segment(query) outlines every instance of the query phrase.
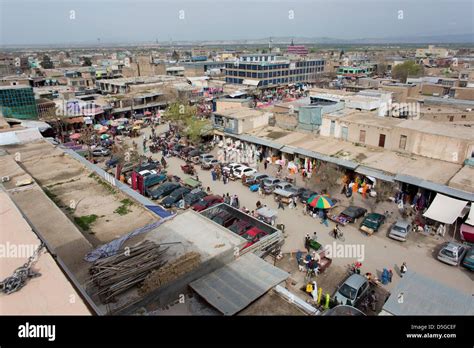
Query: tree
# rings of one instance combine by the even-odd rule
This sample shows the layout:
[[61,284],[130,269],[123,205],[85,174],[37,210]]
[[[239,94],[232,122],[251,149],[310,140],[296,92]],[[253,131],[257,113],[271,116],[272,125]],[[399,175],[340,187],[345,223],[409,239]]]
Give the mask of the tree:
[[90,58],[89,57],[85,57],[83,62],[82,65],[83,66],[92,66],[92,62]]
[[206,119],[199,119],[195,117],[191,117],[187,122],[185,133],[190,141],[193,143],[198,143],[201,138],[201,137],[210,127],[210,121]]
[[53,69],[54,67],[54,65],[51,59],[48,55],[44,55],[41,64],[42,68],[47,69]]
[[184,129],[186,127],[188,120],[196,115],[196,108],[189,105],[180,101],[176,101],[169,104],[165,114],[165,119],[171,122],[180,129]]
[[402,82],[405,83],[408,77],[417,77],[422,75],[423,73],[423,68],[422,66],[417,64],[413,61],[406,61],[403,63],[395,66],[392,70],[392,76],[393,78],[398,79]]
[[179,61],[180,56],[178,52],[175,50],[174,50],[172,54],[172,59],[176,61]]
[[377,66],[376,70],[376,74],[380,76],[383,76],[387,70],[387,65],[384,63],[378,63]]

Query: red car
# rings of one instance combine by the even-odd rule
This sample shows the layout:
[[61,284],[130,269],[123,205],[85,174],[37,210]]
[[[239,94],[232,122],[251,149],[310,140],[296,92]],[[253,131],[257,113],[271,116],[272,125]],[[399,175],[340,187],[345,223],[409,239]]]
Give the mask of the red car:
[[247,240],[247,244],[244,247],[244,249],[252,245],[257,242],[268,234],[262,230],[256,227],[253,227],[241,236]]
[[228,227],[231,231],[239,235],[241,235],[248,231],[248,230],[252,228],[252,225],[247,221],[239,220],[235,222],[229,227]]
[[204,197],[197,202],[192,205],[192,209],[198,212],[202,211],[210,207],[219,203],[221,203],[225,200],[220,196],[214,195]]

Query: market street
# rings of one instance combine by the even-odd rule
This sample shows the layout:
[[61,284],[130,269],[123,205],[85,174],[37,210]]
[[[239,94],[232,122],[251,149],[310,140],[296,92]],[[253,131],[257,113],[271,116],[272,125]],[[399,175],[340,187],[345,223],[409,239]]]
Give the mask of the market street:
[[[369,272],[376,274],[379,278],[383,268],[392,269],[394,274],[393,281],[385,286],[389,290],[393,289],[399,279],[398,271],[402,262],[406,261],[409,271],[418,272],[464,292],[474,293],[474,274],[463,267],[455,267],[439,262],[436,258],[436,249],[444,240],[438,236],[434,237],[416,234],[412,239],[404,243],[392,240],[387,237],[385,232],[391,221],[385,224],[382,230],[369,237],[357,230],[360,222],[342,227],[345,238],[344,244],[362,247],[365,253],[362,269],[362,273]],[[334,238],[329,234],[335,223],[329,222],[328,228],[320,223],[318,219],[303,215],[301,203],[296,209],[290,209],[286,206],[284,211],[279,208],[277,222],[285,225],[285,242],[282,248],[283,253],[294,253],[299,250],[304,250],[304,236],[309,233],[317,232],[319,242],[325,245],[332,245]],[[277,210],[277,205],[272,194],[262,198],[256,193],[250,192],[249,188],[243,185],[238,181],[231,181],[225,185],[220,181],[212,181],[210,171],[201,170],[196,164],[198,176],[204,189],[210,186],[212,193],[222,195],[226,193],[239,195],[240,206],[253,210],[258,199],[271,208]],[[182,178],[187,177],[179,167],[185,162],[180,159],[172,157],[167,159],[168,165],[167,171]],[[355,258],[339,258],[335,257],[332,264],[344,267],[356,261]],[[155,159],[161,159],[161,153],[152,154],[148,151],[145,156],[151,156]],[[156,128],[157,134],[167,129],[167,125],[162,125]],[[147,139],[152,130],[148,127],[142,130]],[[141,145],[143,136],[132,140]],[[349,206],[348,199],[342,201],[341,205]],[[268,171],[275,170],[273,166],[269,166]],[[126,141],[131,143],[132,139],[127,137]],[[391,203],[392,208],[396,210],[396,205]],[[259,171],[263,171],[263,165],[260,165]],[[138,150],[143,153],[140,145]]]

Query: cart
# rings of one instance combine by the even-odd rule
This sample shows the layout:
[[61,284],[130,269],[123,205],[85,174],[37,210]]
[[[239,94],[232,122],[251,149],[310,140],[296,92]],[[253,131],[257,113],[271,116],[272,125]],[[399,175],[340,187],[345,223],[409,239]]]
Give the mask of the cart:
[[275,226],[277,216],[277,212],[267,207],[262,207],[256,211],[257,215],[257,218],[262,221],[273,226],[274,224]]
[[201,186],[201,182],[196,180],[192,178],[185,178],[183,182],[184,186],[188,187],[192,189],[195,189]]
[[192,164],[188,164],[184,165],[181,165],[181,168],[185,174],[192,175],[196,174],[195,173],[195,172],[194,168]]

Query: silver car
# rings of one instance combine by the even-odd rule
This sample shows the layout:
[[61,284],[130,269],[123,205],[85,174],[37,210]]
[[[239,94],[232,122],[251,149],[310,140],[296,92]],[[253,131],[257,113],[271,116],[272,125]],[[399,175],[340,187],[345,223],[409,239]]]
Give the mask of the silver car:
[[340,303],[344,305],[349,305],[353,306],[357,305],[360,300],[365,296],[369,289],[369,283],[367,278],[359,274],[353,274],[343,282],[338,288],[334,296],[335,300]]
[[468,249],[465,245],[455,242],[446,242],[441,249],[438,254],[437,258],[442,262],[455,266],[459,265],[464,256]]
[[408,237],[408,235],[411,229],[411,226],[409,222],[402,220],[398,220],[392,227],[388,235],[391,238],[400,241],[406,241]]

